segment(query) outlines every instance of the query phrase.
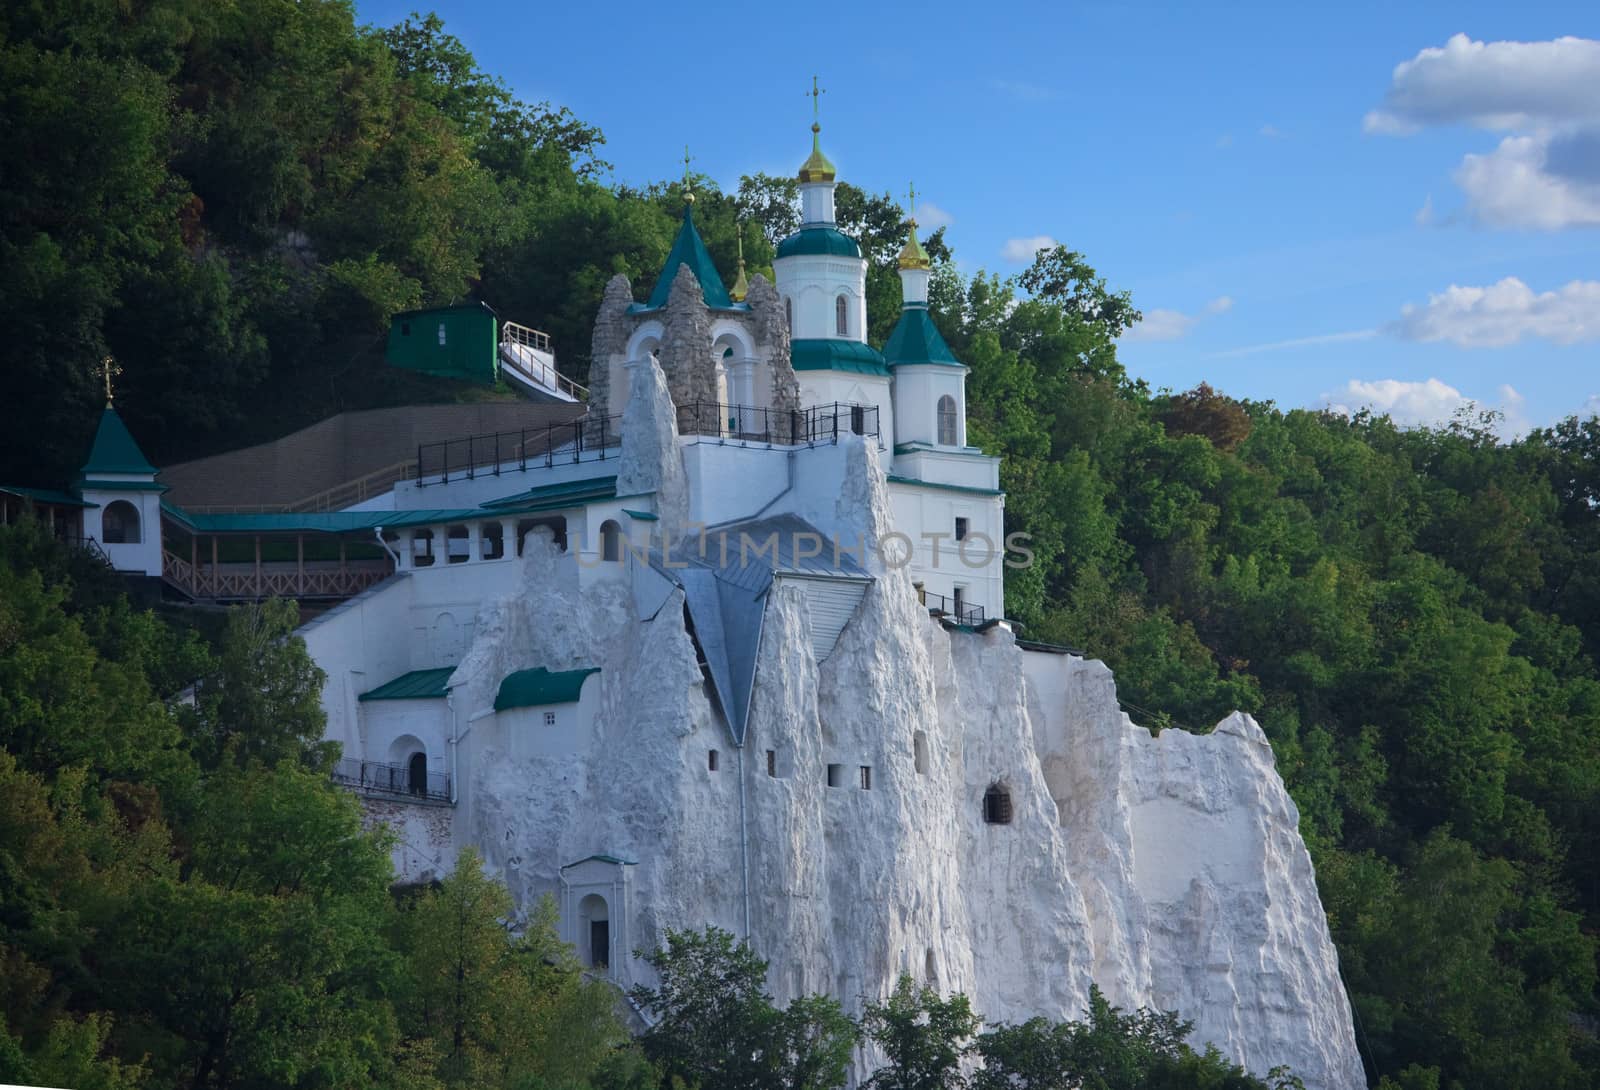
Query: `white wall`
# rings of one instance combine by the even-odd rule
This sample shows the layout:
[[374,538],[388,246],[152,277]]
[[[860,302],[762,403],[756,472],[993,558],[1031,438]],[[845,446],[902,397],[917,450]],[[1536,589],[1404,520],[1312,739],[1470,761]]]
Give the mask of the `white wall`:
[[[99,508],[86,508],[83,516],[85,536],[99,542],[116,570],[120,572],[160,576],[162,572],[160,493],[153,488],[148,493],[128,490],[95,489],[86,483],[81,496],[86,502],[98,504]],[[109,506],[117,501],[127,501],[138,510],[140,522],[140,541],[136,543],[105,543],[102,521]],[[129,481],[140,481],[135,477],[128,477]],[[105,474],[108,478],[119,475]]]
[[[914,582],[922,582],[927,591],[951,598],[959,584],[966,604],[983,606],[987,618],[1003,616],[1004,542],[1003,509],[1001,498],[895,483],[888,485],[895,530],[911,538],[913,552],[908,568]],[[964,552],[954,538],[956,517],[968,518],[968,536]],[[945,535],[935,541],[932,535]]]
[[380,700],[357,702],[366,740],[365,760],[391,764],[405,764],[417,747],[409,744],[396,745],[397,742],[415,740],[426,755],[430,772],[449,773],[447,743],[452,733],[446,699]]
[[955,399],[958,412],[957,447],[966,443],[965,369],[946,365],[898,365],[893,370],[895,421],[894,444],[914,442],[933,444],[938,443],[938,400],[947,394]]
[[[592,674],[586,677],[578,702],[511,709],[495,714],[495,728],[506,750],[515,761],[587,752],[594,739],[594,725],[599,703],[600,674]],[[555,725],[547,725],[545,719],[547,713],[555,716]]]
[[835,300],[841,294],[847,298],[849,330],[846,339],[864,343],[866,325],[865,260],[834,255],[801,255],[778,259],[774,264],[775,285],[781,296],[792,301],[791,337],[797,339],[838,339]]

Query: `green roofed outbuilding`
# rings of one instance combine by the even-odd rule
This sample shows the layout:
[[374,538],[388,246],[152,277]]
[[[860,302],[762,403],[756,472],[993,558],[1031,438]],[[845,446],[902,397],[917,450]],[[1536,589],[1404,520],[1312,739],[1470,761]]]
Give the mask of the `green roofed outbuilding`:
[[498,326],[496,313],[482,302],[470,304],[413,310],[395,314],[392,318],[385,358],[390,366],[434,376],[491,385],[497,380],[499,367]]

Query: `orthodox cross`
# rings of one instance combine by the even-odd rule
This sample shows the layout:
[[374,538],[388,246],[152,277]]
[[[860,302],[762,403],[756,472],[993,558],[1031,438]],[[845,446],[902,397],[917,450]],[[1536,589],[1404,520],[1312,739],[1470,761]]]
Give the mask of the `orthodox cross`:
[[909,215],[910,222],[913,227],[917,226],[915,200],[916,194],[913,181],[909,184],[908,191]]
[[818,78],[815,74],[813,77],[813,87],[811,91],[807,92],[808,97],[813,97],[814,121],[814,126],[817,124],[820,112],[820,106],[819,102],[820,94],[826,93],[826,89],[821,89],[818,83]]
[[102,374],[106,397],[106,407],[111,408],[113,399],[113,379],[122,373],[122,368],[117,364],[112,356],[108,355],[102,360],[99,370]]
[[690,181],[690,165],[692,158],[689,153],[689,146],[685,145],[683,162],[684,162],[683,187],[685,203],[693,203],[694,197]]

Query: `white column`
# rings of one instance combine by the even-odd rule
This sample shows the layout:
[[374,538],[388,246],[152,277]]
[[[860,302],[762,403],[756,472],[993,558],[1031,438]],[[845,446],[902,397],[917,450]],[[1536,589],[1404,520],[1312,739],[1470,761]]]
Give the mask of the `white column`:
[[501,523],[502,529],[502,554],[505,559],[516,559],[518,544],[516,538],[516,519],[502,519]]
[[482,543],[481,524],[477,522],[471,522],[467,524],[468,530],[468,562],[476,562],[482,559]]

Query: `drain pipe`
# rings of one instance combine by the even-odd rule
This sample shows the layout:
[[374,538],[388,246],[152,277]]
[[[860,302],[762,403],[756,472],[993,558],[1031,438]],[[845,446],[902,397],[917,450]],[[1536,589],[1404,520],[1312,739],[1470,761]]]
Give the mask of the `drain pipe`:
[[386,554],[390,555],[394,562],[396,571],[401,570],[401,563],[400,556],[397,550],[392,549],[384,537],[384,527],[380,525],[374,528],[375,536],[380,546]]
[[744,932],[745,941],[749,943],[751,932],[751,918],[747,820],[745,763],[744,758],[745,746],[742,740],[736,746],[738,757],[738,772],[740,784],[740,827]]

